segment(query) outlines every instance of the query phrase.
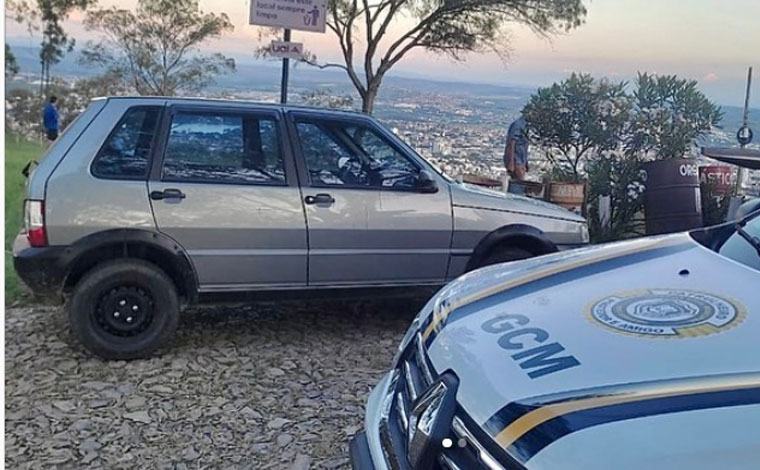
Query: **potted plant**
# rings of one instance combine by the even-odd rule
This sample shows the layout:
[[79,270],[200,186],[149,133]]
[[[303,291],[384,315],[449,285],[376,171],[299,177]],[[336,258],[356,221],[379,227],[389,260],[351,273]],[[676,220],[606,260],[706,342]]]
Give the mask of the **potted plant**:
[[702,225],[702,221],[698,166],[696,160],[688,155],[695,146],[695,141],[704,135],[722,120],[722,110],[698,90],[696,81],[682,79],[672,75],[660,76],[641,72],[635,81],[634,102],[630,132],[626,145],[629,152],[636,152],[644,162],[642,166],[646,189],[644,197],[646,217],[646,230],[648,234],[666,233],[691,229]]

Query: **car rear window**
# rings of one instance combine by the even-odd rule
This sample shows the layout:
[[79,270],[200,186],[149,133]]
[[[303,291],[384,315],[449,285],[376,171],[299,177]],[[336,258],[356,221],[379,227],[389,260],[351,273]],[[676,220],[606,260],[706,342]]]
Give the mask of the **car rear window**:
[[145,179],[148,175],[151,150],[158,122],[161,107],[135,107],[128,110],[111,133],[102,147],[92,165],[92,172],[96,177],[119,179]]

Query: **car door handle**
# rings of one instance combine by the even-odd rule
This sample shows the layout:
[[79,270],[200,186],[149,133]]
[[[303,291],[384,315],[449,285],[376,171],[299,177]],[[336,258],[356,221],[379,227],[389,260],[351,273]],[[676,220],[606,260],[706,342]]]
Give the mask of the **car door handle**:
[[154,200],[175,199],[185,199],[186,195],[182,191],[178,189],[169,188],[162,191],[152,191],[150,194],[150,198]]
[[332,204],[336,201],[331,195],[324,193],[313,196],[310,195],[305,197],[305,203],[309,205],[320,204]]

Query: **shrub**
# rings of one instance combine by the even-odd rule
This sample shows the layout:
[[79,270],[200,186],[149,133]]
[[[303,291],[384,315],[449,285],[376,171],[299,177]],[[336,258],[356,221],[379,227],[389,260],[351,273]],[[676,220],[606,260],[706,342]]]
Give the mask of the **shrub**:
[[629,114],[632,106],[630,98],[625,91],[625,82],[613,83],[604,79],[598,80],[586,74],[572,74],[569,78],[550,87],[540,89],[532,96],[522,112],[528,124],[530,139],[551,163],[554,168],[554,176],[564,181],[581,181],[584,175],[584,167],[588,159],[604,151],[615,150],[619,147],[629,120]]
[[[589,203],[588,210],[590,235],[593,242],[606,242],[634,236],[643,235],[644,221],[642,217],[644,184],[639,161],[633,157],[610,152],[602,155],[592,160],[587,167],[589,187]],[[600,219],[603,215],[600,206],[600,199],[605,196],[609,198],[609,206],[608,219],[604,222]]]

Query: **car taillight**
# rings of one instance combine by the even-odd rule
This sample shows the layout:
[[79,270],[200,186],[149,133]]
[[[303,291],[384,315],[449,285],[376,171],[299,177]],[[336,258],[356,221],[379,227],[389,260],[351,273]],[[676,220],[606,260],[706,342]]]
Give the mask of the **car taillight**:
[[44,219],[44,202],[36,200],[27,200],[25,203],[25,228],[30,246],[35,247],[42,247],[47,246],[47,238]]

